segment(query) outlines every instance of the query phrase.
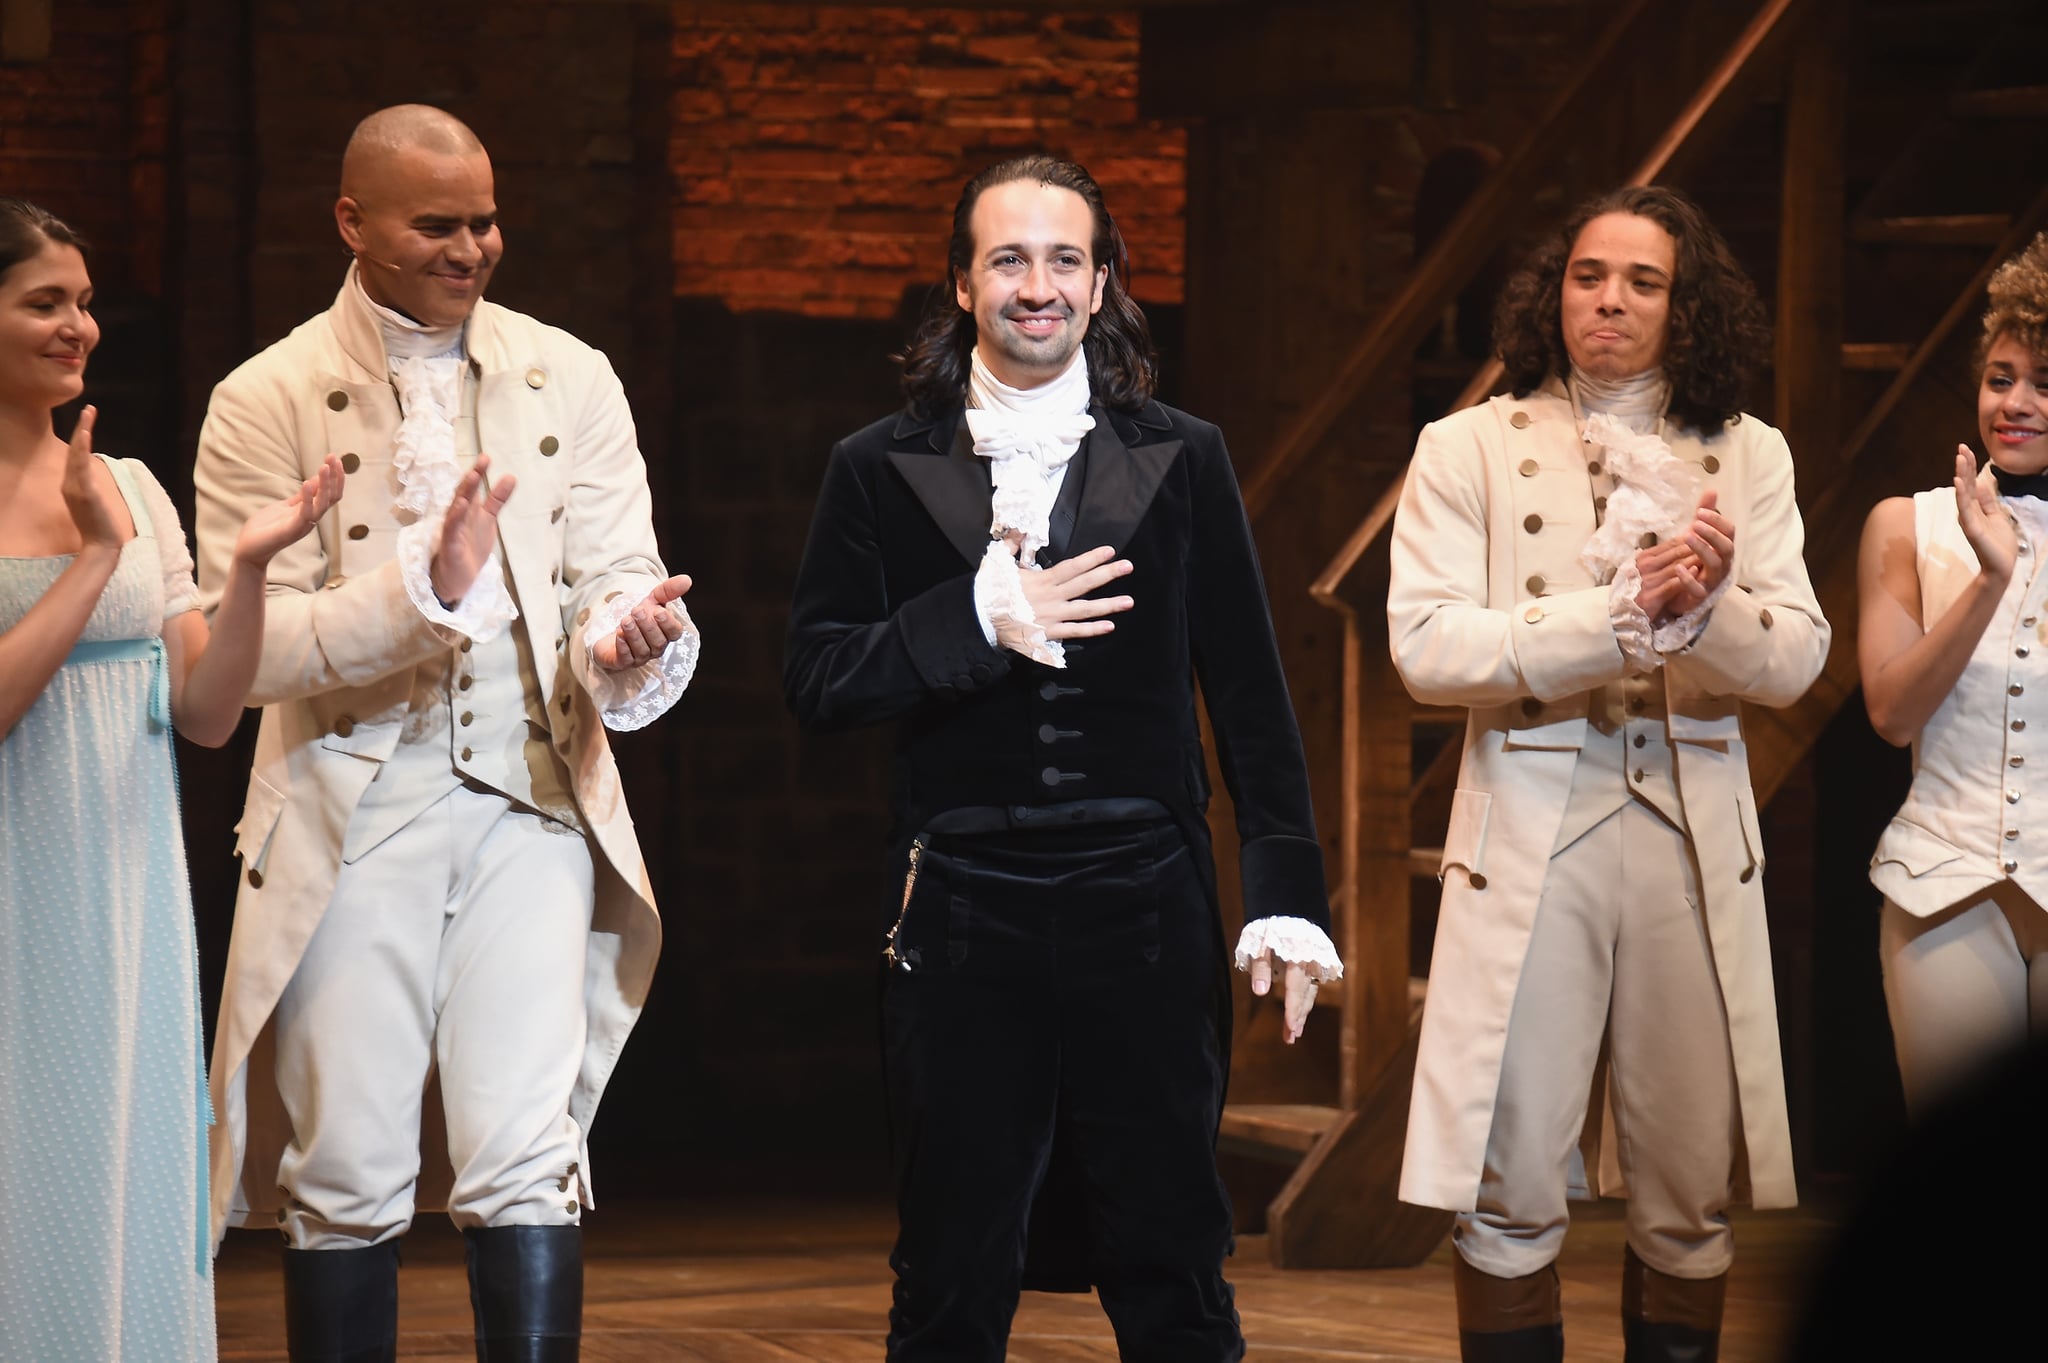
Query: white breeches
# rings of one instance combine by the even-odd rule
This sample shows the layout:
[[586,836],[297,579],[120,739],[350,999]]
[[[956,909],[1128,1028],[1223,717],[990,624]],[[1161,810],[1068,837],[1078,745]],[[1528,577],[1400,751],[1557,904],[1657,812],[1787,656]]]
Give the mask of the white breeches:
[[1474,1268],[1499,1277],[1523,1277],[1556,1260],[1568,1225],[1567,1183],[1605,1033],[1618,1160],[1628,1190],[1627,1239],[1647,1266],[1675,1277],[1710,1278],[1727,1270],[1733,1255],[1727,1216],[1737,1143],[1738,1101],[1725,1010],[1702,914],[1696,861],[1687,836],[1639,802],[1632,802],[1553,855],[1548,867],[1511,1015],[1476,1210],[1458,1216],[1453,1234],[1458,1251]]
[[279,1222],[289,1244],[302,1249],[353,1249],[402,1234],[413,1217],[425,1085],[436,1069],[454,1180],[448,1209],[458,1227],[577,1224],[582,1200],[582,1134],[567,1109],[586,1046],[584,975],[594,890],[593,858],[583,837],[511,806],[505,798],[460,787],[340,872],[332,900],[275,1011],[276,1082],[294,1130],[276,1176],[285,1199]]
[[1886,998],[1907,1105],[1916,1118],[1959,1082],[2048,1029],[2048,911],[2008,881],[1941,913],[1919,918],[1887,900],[1880,925],[1880,950]]

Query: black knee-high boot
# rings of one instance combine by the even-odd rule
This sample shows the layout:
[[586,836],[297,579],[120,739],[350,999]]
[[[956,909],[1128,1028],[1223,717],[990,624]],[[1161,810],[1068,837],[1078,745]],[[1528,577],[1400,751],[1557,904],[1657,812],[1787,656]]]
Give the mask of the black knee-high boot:
[[287,1343],[291,1363],[393,1363],[396,1357],[398,1240],[352,1250],[305,1250],[286,1248],[283,1253]]
[[1462,1363],[1560,1363],[1564,1356],[1560,1282],[1554,1264],[1518,1278],[1502,1278],[1482,1272],[1454,1252],[1454,1279],[1460,1330],[1460,1346]]
[[1630,1247],[1625,1249],[1622,1301],[1626,1363],[1716,1363],[1727,1275],[1704,1279],[1680,1279],[1649,1268]]
[[573,1226],[504,1226],[465,1231],[479,1363],[575,1363],[579,1356],[582,1295],[582,1251],[580,1229]]

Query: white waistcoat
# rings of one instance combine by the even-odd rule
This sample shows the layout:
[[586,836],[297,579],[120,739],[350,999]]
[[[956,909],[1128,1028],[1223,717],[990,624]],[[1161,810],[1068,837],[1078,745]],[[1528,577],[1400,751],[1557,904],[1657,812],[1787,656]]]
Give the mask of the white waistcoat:
[[[2009,877],[2038,902],[2048,902],[2048,826],[2041,821],[2048,790],[2032,792],[2031,775],[2047,760],[2048,682],[2048,584],[2038,570],[2041,547],[2048,531],[2048,508],[2030,498],[2006,500],[2018,523],[2021,548],[2015,572],[1959,679],[1914,740],[1914,779],[1907,800],[1882,836],[1871,860],[1870,880],[1886,897],[1915,916],[1931,916]],[[1924,628],[1950,609],[1980,572],[1979,561],[1959,526],[1951,487],[1921,492],[1914,498],[1916,550]]]

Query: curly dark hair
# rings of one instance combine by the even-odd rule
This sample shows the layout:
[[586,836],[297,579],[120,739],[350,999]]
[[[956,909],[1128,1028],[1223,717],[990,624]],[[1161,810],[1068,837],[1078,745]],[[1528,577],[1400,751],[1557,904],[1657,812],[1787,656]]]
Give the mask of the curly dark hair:
[[1768,353],[1771,335],[1754,286],[1722,238],[1691,199],[1666,186],[1629,186],[1584,201],[1504,287],[1495,315],[1494,344],[1518,398],[1526,396],[1550,377],[1566,378],[1571,366],[1560,323],[1561,295],[1571,249],[1588,223],[1609,213],[1627,213],[1655,221],[1672,236],[1676,249],[1663,368],[1671,385],[1670,417],[1709,437],[1741,413],[1751,380]]
[[83,254],[88,250],[86,239],[69,225],[32,202],[11,196],[0,196],[0,279],[16,265],[39,254],[49,244],[73,246]]
[[904,353],[894,357],[902,368],[901,385],[911,411],[928,418],[963,400],[978,332],[973,315],[958,305],[955,283],[969,271],[975,251],[971,216],[982,192],[1003,184],[1024,180],[1075,192],[1090,206],[1094,227],[1091,255],[1096,266],[1108,266],[1101,307],[1089,322],[1083,343],[1093,396],[1104,407],[1129,412],[1143,407],[1156,389],[1158,361],[1145,316],[1128,291],[1129,259],[1125,241],[1106,207],[1100,188],[1085,167],[1048,154],[1033,154],[1002,161],[967,182],[956,206],[947,255],[947,275],[932,288],[924,313]]
[[1989,305],[1983,319],[1983,333],[1978,347],[1977,362],[1981,369],[1992,345],[2004,336],[2023,344],[2034,357],[2048,357],[2048,231],[2035,236],[2030,244],[2000,265],[1988,282]]

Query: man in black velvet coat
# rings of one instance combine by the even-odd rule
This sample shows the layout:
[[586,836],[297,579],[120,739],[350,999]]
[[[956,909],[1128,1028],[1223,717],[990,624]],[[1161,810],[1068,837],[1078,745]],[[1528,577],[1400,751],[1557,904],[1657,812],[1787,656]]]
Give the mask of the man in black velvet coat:
[[785,665],[786,698],[804,725],[824,729],[897,724],[884,1028],[900,1214],[889,1360],[1001,1363],[1020,1287],[1097,1288],[1126,1360],[1191,1363],[1241,1359],[1245,1349],[1222,1263],[1230,1247],[1230,1209],[1213,1157],[1227,1071],[1228,985],[1205,812],[1209,794],[1194,697],[1199,676],[1238,822],[1247,931],[1238,948],[1260,994],[1282,973],[1289,1041],[1300,1034],[1318,980],[1338,977],[1305,767],[1246,516],[1220,432],[1151,398],[1156,369],[1143,316],[1124,288],[1128,257],[1095,183],[1081,167],[1039,155],[1001,164],[969,182],[955,215],[947,280],[905,357],[906,410],[852,435],[832,450],[793,602]]

